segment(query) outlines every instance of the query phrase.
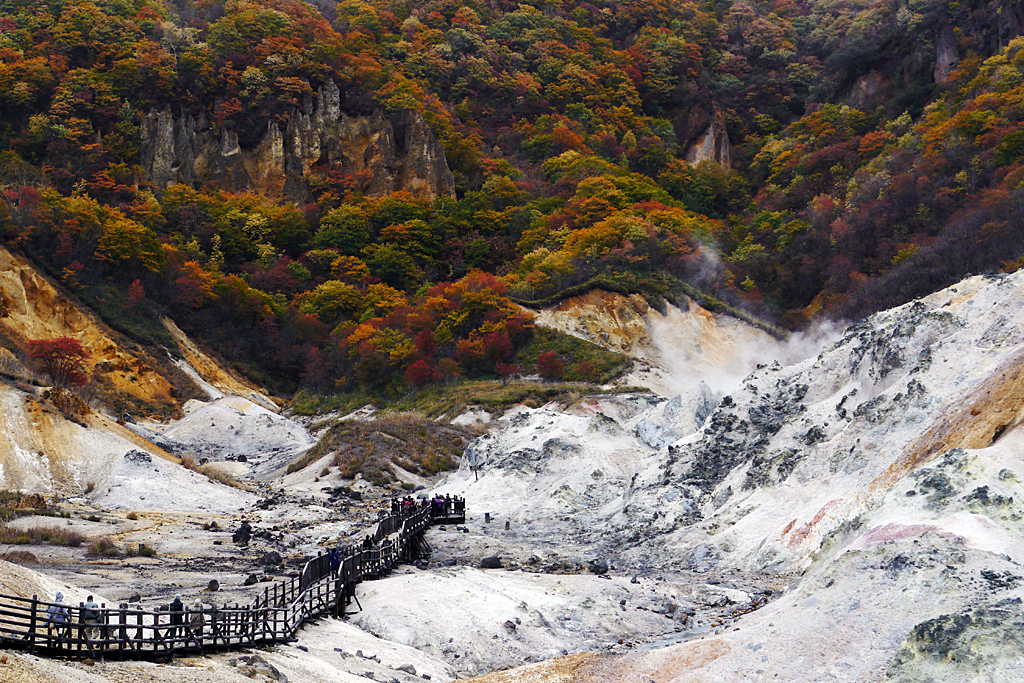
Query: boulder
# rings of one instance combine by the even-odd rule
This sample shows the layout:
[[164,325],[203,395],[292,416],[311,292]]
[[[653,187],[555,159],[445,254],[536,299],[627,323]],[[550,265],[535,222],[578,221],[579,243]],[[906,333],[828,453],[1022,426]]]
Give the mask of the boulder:
[[284,562],[281,556],[277,551],[270,551],[261,557],[258,562],[262,566],[271,566],[280,565]]
[[232,534],[232,541],[241,545],[247,545],[251,539],[252,535],[252,528],[248,521],[244,521],[236,531]]
[[501,560],[499,556],[491,556],[482,559],[479,564],[479,568],[484,569],[497,569],[502,567]]

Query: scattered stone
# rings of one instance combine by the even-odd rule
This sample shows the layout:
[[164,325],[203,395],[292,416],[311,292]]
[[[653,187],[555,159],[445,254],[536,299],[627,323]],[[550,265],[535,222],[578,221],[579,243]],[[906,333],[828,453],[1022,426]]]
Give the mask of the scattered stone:
[[234,532],[232,536],[232,541],[237,544],[244,545],[248,544],[252,536],[252,528],[248,521],[245,521],[240,525],[239,529]]
[[208,583],[207,590],[210,592],[214,592],[218,591],[220,587],[218,579],[211,579]]
[[87,658],[81,662],[83,663],[81,664],[88,666],[95,666],[95,662],[91,658]]
[[402,671],[414,676],[416,675],[416,671],[415,667],[411,664],[405,664],[394,668],[398,670]]
[[296,645],[296,648],[304,652],[308,652],[308,648],[306,646],[300,645]]
[[592,573],[600,575],[608,573],[609,567],[607,561],[603,559],[597,559],[589,562],[589,569]]
[[236,660],[232,660],[231,665],[240,667],[239,672],[248,677],[253,678],[257,675],[265,676],[267,679],[281,683],[287,683],[287,677],[272,665],[259,655],[253,655],[251,656],[244,656]]
[[635,574],[631,579],[631,584],[637,584],[639,583],[638,578]]
[[128,602],[131,603],[136,603],[141,602],[141,595],[137,593],[135,593],[128,598]]
[[150,454],[143,451],[133,449],[128,451],[124,456],[125,459],[131,462],[139,464],[145,464],[153,462]]
[[255,585],[258,581],[258,577],[254,574],[250,574],[245,580],[243,585],[248,586]]
[[453,558],[444,559],[441,563],[442,566],[446,566],[448,567],[457,565],[456,564],[456,560]]
[[504,623],[504,627],[508,630],[511,631],[515,631],[517,627],[515,622],[511,621],[512,620],[508,620]]
[[237,462],[241,462],[243,463],[247,462],[247,457],[244,455],[240,455],[236,457]]
[[491,556],[482,559],[479,564],[479,568],[484,569],[497,569],[502,567],[501,560],[499,556]]
[[258,562],[262,566],[268,566],[279,565],[283,563],[283,559],[279,553],[275,551],[270,551],[261,557]]

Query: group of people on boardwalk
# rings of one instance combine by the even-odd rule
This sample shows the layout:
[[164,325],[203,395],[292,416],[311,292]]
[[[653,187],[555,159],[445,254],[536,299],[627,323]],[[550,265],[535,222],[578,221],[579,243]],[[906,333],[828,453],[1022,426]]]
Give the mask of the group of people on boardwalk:
[[201,647],[201,637],[206,622],[201,601],[196,599],[191,610],[186,611],[180,595],[175,595],[174,599],[169,606],[171,628],[169,636],[173,639],[177,638],[179,634],[191,639],[195,639],[197,646]]
[[447,519],[454,516],[464,516],[465,504],[465,499],[458,496],[451,497],[448,493],[443,496],[437,493],[430,501],[432,519]]
[[391,504],[391,511],[392,515],[406,516],[423,507],[429,506],[431,517],[435,519],[447,519],[448,517],[464,515],[465,505],[465,499],[458,496],[436,494],[431,498],[416,500],[409,496],[401,498],[393,498]]
[[[63,603],[64,594],[58,590],[55,596],[55,601],[47,609],[46,619],[48,636],[52,636],[58,649],[71,638],[71,620],[69,607]],[[80,609],[80,621],[83,625],[82,632],[86,639],[93,640],[98,637],[98,627],[101,618],[100,607],[94,600],[94,596],[90,595]]]
[[[175,595],[174,600],[165,608],[169,615],[170,627],[167,631],[167,637],[172,640],[183,638],[193,641],[201,650],[202,644],[201,638],[207,621],[206,612],[200,600],[196,599],[191,609],[186,609],[180,595]],[[73,624],[70,607],[64,603],[64,594],[58,590],[45,615],[48,637],[57,649],[61,649],[73,639]],[[104,609],[95,602],[94,596],[89,595],[79,608],[80,636],[88,645],[103,638]]]
[[391,502],[391,511],[392,515],[405,516],[410,514],[423,505],[423,502],[414,500],[411,496],[406,496],[402,498],[393,498]]

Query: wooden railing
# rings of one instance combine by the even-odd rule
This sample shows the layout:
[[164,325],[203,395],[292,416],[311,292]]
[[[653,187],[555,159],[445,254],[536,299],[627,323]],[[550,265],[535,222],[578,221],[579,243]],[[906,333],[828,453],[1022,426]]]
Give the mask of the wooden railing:
[[[355,596],[355,585],[365,579],[380,578],[401,561],[413,561],[426,545],[421,533],[432,523],[431,509],[424,504],[380,519],[375,530],[373,548],[349,547],[339,552],[340,568],[332,574],[329,555],[322,553],[307,562],[298,576],[266,587],[250,604],[174,612],[167,609],[147,610],[122,604],[115,609],[100,605],[98,619],[88,621],[85,606],[58,605],[38,600],[0,594],[0,648],[26,650],[40,655],[82,657],[158,658],[194,652],[293,640],[301,624],[325,615],[342,616]],[[64,607],[69,618],[63,623],[56,623],[47,616],[51,607]]]

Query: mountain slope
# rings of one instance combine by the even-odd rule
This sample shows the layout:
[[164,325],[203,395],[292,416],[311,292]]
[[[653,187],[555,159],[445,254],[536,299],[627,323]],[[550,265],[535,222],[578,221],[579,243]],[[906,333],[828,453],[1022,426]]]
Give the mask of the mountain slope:
[[[473,444],[449,487],[502,513],[541,510],[569,548],[606,556],[613,568],[635,572],[691,570],[727,587],[742,588],[756,576],[773,573],[790,585],[757,610],[740,598],[734,616],[709,625],[698,615],[691,641],[646,653],[558,660],[481,678],[487,681],[556,681],[570,669],[585,680],[716,680],[963,681],[980,675],[1015,681],[1024,669],[1018,646],[1023,609],[1024,506],[1024,430],[1018,429],[1024,413],[1024,275],[973,277],[924,299],[870,317],[815,357],[786,368],[778,364],[760,366],[714,408],[700,429],[659,450],[630,448],[620,436],[643,417],[614,411],[590,417],[588,429],[603,426],[578,448],[557,448],[574,419],[549,410],[512,423],[538,443],[532,450],[493,450],[486,443],[513,438],[500,433]],[[624,452],[616,461],[637,467],[634,475],[598,481],[588,492],[572,489],[596,461],[583,458],[587,448],[611,448],[615,443]],[[558,542],[540,533],[540,521],[511,517],[535,545]],[[567,491],[544,488],[560,468],[579,471]],[[474,464],[482,469],[477,483],[468,468]]]

